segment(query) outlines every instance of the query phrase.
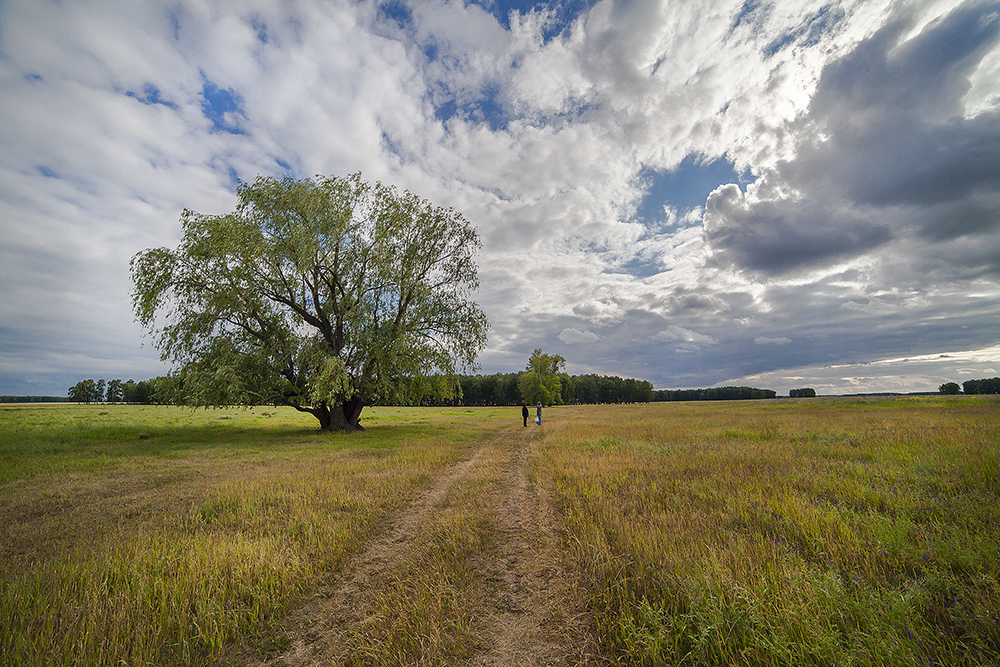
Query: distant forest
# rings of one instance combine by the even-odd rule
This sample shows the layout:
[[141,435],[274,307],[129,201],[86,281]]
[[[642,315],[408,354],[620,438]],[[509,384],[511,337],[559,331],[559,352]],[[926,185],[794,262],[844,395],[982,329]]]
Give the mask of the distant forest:
[[[557,404],[613,404],[670,401],[768,399],[777,397],[775,391],[748,387],[731,387],[678,390],[655,390],[649,381],[592,374],[574,376],[559,374],[560,388]],[[441,375],[430,379],[426,391],[408,405],[504,406],[520,405],[524,401],[519,383],[524,372],[487,375],[460,375],[451,381]],[[68,390],[68,398],[47,397],[43,400],[95,403],[184,404],[183,380],[177,376],[169,375],[138,382],[115,380],[83,380]],[[30,397],[5,397],[27,403]]]
[[[644,403],[655,400],[653,385],[647,381],[611,376],[601,376],[593,374],[574,376],[559,374],[560,404]],[[483,376],[459,376],[458,381],[461,391],[454,401],[426,397],[420,402],[428,404],[492,405],[519,405],[524,400],[518,384],[522,373],[498,374]]]
[[[697,389],[655,390],[648,381],[592,374],[575,376],[560,374],[560,403],[565,404],[606,404],[675,401],[776,399],[776,391],[740,386]],[[68,390],[68,396],[0,396],[0,403],[35,403],[54,402],[163,404],[184,403],[176,399],[179,380],[176,376],[163,376],[139,382],[115,380],[84,380]],[[457,390],[442,393],[440,387],[445,378],[435,378],[436,389],[409,404],[487,406],[518,405],[523,401],[518,381],[524,372],[491,375],[457,376]],[[1000,377],[962,382],[961,389],[964,394],[1000,394]],[[953,392],[942,389],[941,393],[958,393],[958,384]],[[807,390],[792,390],[799,393]]]
[[66,397],[48,396],[0,396],[0,403],[38,403],[61,402],[69,402],[70,399]]

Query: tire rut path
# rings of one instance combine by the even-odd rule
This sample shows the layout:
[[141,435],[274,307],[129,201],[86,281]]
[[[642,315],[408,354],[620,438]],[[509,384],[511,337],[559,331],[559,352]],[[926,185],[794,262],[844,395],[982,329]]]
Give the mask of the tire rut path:
[[[397,515],[390,528],[350,563],[336,581],[315,591],[309,600],[291,613],[285,624],[290,643],[285,651],[264,658],[243,656],[243,664],[259,667],[312,667],[355,663],[356,658],[341,639],[365,625],[365,598],[382,583],[400,575],[419,554],[420,536],[442,512],[449,491],[468,478],[482,476],[496,481],[483,487],[482,506],[489,508],[496,535],[496,545],[476,558],[476,567],[490,588],[474,622],[483,649],[473,657],[447,663],[469,667],[532,667],[538,665],[600,665],[585,596],[563,560],[556,516],[543,485],[535,483],[530,471],[537,428],[508,428],[479,445],[469,459],[450,465],[435,479],[430,488]],[[419,660],[389,664],[425,664]]]
[[509,440],[500,464],[504,467],[497,522],[501,537],[496,561],[493,565],[501,584],[493,608],[486,640],[491,649],[471,662],[477,666],[532,667],[536,665],[582,665],[601,664],[591,628],[591,617],[582,588],[569,573],[563,558],[556,514],[544,485],[538,484],[530,473],[533,442],[538,433],[533,426],[526,433],[516,434]]

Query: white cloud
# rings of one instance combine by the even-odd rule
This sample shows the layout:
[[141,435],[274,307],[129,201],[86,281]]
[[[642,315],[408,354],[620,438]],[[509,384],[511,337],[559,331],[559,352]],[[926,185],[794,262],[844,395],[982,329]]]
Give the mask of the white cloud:
[[686,329],[676,325],[670,325],[668,328],[652,336],[651,339],[663,342],[676,343],[675,353],[688,353],[696,351],[707,345],[716,345],[719,341],[711,336],[698,333],[694,331]]
[[775,370],[750,376],[731,378],[717,385],[751,385],[775,390],[781,396],[786,396],[791,388],[812,387],[820,394],[895,392],[901,393],[920,392],[936,392],[941,385],[947,382],[961,383],[967,380],[993,377],[996,373],[996,363],[1000,358],[1000,347],[993,346],[985,349],[916,356],[912,358],[884,359],[862,364],[813,365],[799,368]]
[[786,337],[775,337],[759,336],[754,339],[754,343],[757,345],[786,345],[792,343],[793,341]]
[[[73,355],[80,373],[90,353],[94,377],[110,366],[108,348],[156,361],[153,350],[131,351],[140,341],[130,313],[128,259],[144,247],[176,244],[181,207],[219,214],[233,207],[233,177],[364,173],[464,212],[483,236],[480,301],[491,320],[490,372],[540,346],[586,342],[591,370],[706,386],[729,375],[825,360],[892,358],[946,347],[983,348],[995,344],[1000,304],[997,216],[1000,188],[995,171],[998,137],[997,37],[986,5],[850,0],[833,6],[822,0],[795,0],[774,5],[717,0],[684,4],[599,2],[576,17],[558,15],[554,6],[511,19],[509,31],[483,5],[421,0],[397,24],[375,2],[250,2],[74,2],[0,4],[0,322],[0,353],[7,359],[50,358],[53,349]],[[648,226],[634,218],[651,174],[722,157],[757,182],[719,185],[701,208],[674,211]],[[232,93],[240,108],[228,111],[230,133],[216,127],[203,107],[208,84]],[[6,364],[0,393],[12,393],[17,371]],[[555,37],[545,31],[558,22],[568,28]]]
[[583,331],[573,328],[566,328],[556,337],[568,345],[572,345],[592,343],[600,340],[600,336],[588,330]]

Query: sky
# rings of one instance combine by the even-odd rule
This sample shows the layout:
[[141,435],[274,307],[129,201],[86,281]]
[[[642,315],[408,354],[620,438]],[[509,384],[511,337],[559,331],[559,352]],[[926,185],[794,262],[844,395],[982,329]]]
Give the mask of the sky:
[[564,356],[570,374],[599,373],[649,380],[657,389],[749,385],[778,391],[811,386],[821,394],[936,391],[940,384],[1000,375],[1000,3],[872,0],[568,0],[564,2],[268,0],[214,1],[0,0],[0,395],[62,395],[81,379],[147,379],[170,370],[132,314],[129,259],[142,249],[179,244],[181,209],[219,215],[233,210],[237,184],[264,177],[362,174],[462,212],[482,237],[477,300],[491,321],[490,342],[479,359],[481,373],[521,371],[533,349]]

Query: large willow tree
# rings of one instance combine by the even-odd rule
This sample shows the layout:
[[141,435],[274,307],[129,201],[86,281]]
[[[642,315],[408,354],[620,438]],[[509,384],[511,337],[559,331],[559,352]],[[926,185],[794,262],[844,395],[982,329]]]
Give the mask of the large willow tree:
[[186,400],[199,405],[245,405],[279,403],[316,416],[324,430],[357,430],[362,407],[377,401],[405,401],[430,374],[454,374],[459,366],[471,369],[484,346],[489,325],[483,311],[468,297],[479,286],[475,255],[481,246],[476,230],[456,210],[440,208],[412,194],[379,183],[368,184],[357,173],[345,178],[277,179],[263,177],[239,187],[237,209],[228,215],[203,215],[185,209],[182,214],[183,236],[177,249],[155,248],[138,253],[132,260],[133,306],[138,319],[152,333],[163,360],[174,361]]

